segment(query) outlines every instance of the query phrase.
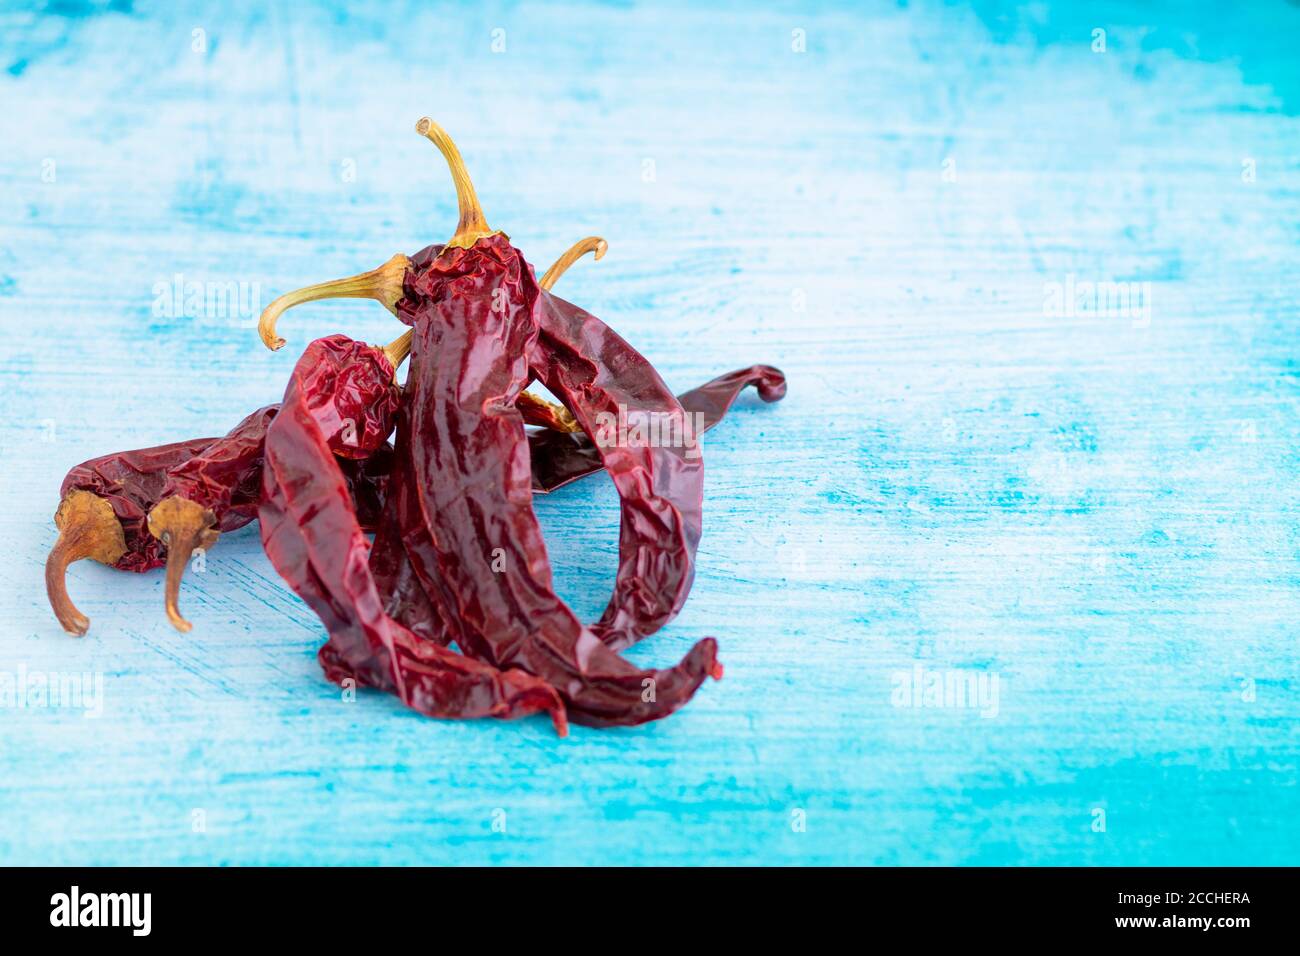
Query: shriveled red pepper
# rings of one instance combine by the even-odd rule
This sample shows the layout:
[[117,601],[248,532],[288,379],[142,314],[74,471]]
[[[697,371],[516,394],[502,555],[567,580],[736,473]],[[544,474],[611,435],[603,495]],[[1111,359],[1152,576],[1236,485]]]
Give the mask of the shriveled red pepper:
[[[167,549],[168,527],[157,527],[159,534],[150,533],[150,525],[161,502],[180,487],[176,476],[200,477],[216,512],[201,543],[208,548],[218,532],[234,531],[255,518],[261,479],[261,445],[266,429],[279,406],[275,404],[251,414],[224,438],[202,438],[101,456],[73,467],[64,479],[55,522],[61,532],[47,559],[45,571],[47,595],[58,621],[70,634],[84,636],[90,622],[72,603],[65,584],[68,565],[86,557],[125,571],[144,572],[168,564],[168,616],[175,611],[176,594],[171,573],[173,567],[182,570],[193,550]],[[372,528],[377,524],[392,454],[390,447],[362,461],[343,463],[345,477],[363,525]]]
[[620,555],[613,596],[593,631],[611,648],[622,649],[659,630],[681,611],[693,583],[695,555],[702,531],[703,463],[699,437],[706,428],[702,416],[685,411],[647,360],[598,318],[547,292],[538,311],[541,328],[533,371],[572,412],[593,443],[621,498]]
[[[329,678],[340,683],[346,678],[396,694],[406,704],[432,717],[517,717],[546,710],[561,735],[568,731],[560,695],[547,683],[517,669],[500,669],[420,638],[386,614],[368,563],[370,546],[355,517],[335,455],[363,456],[378,448],[391,429],[400,394],[393,381],[393,366],[383,351],[336,335],[311,343],[294,370],[281,412],[267,433],[262,504],[259,513],[262,542],[273,565],[324,622],[330,637],[318,656]],[[355,422],[356,445],[342,441],[342,422]]]
[[[370,567],[388,614],[421,638],[445,645],[451,641],[451,631],[443,615],[426,594],[407,553],[398,515],[410,513],[411,501],[404,499],[394,501],[376,534],[370,557]],[[580,428],[568,410],[524,391],[516,404],[525,421],[564,433],[576,433]],[[593,237],[575,244],[552,265],[539,284],[544,288],[550,289],[571,264],[588,252],[593,252],[598,260],[607,249],[603,240]],[[408,468],[408,480],[392,485],[395,496],[412,487]],[[408,331],[398,342],[404,343],[403,356],[408,353],[413,333]]]
[[[699,436],[712,424],[704,413],[685,410],[645,358],[597,317],[549,293],[558,264],[539,283],[543,291],[537,312],[540,329],[532,372],[563,402],[584,434],[592,437],[597,460],[609,472],[621,499],[620,556],[613,595],[602,617],[592,628],[605,644],[619,650],[661,629],[681,610],[693,582],[695,553],[700,539],[703,490],[703,467]],[[565,253],[570,260],[590,249],[599,259],[605,251],[604,241],[592,236]],[[548,456],[534,446],[534,475]],[[716,388],[693,398],[716,397]],[[769,389],[770,401],[781,396]]]
[[66,631],[77,636],[85,635],[90,621],[72,603],[65,584],[68,565],[86,557],[122,570],[141,572],[163,565],[163,547],[147,530],[147,513],[160,499],[167,472],[202,451],[213,439],[205,438],[112,454],[85,461],[71,469],[62,482],[55,522],[60,532],[45,564],[45,580],[48,599],[57,619]]

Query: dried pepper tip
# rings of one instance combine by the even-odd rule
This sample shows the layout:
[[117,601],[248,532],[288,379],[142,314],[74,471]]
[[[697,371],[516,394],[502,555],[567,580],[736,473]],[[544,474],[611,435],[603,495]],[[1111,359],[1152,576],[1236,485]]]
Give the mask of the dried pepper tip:
[[710,669],[710,676],[716,681],[720,681],[724,675],[724,667],[720,661],[715,660]]
[[217,518],[211,510],[180,496],[171,496],[158,503],[148,515],[149,531],[168,547],[165,587],[165,605],[167,616],[175,628],[183,633],[189,632],[193,625],[180,614],[178,607],[179,589],[186,565],[195,549],[209,549],[220,536],[215,527]]
[[446,244],[447,248],[455,247],[469,249],[479,239],[504,233],[490,228],[485,219],[460,152],[446,132],[429,117],[423,117],[416,123],[416,132],[430,140],[441,151],[449,166],[457,195],[459,211],[459,221],[455,234]]
[[569,248],[547,271],[540,280],[539,284],[541,288],[548,291],[552,289],[555,283],[567,270],[571,265],[588,252],[594,252],[594,258],[598,260],[602,259],[608,248],[607,242],[599,237],[592,236],[582,239]]
[[76,490],[66,495],[59,505],[54,519],[60,534],[47,559],[45,570],[45,579],[48,598],[56,617],[66,632],[81,637],[88,631],[89,621],[72,603],[66,589],[66,570],[71,563],[84,558],[90,558],[108,565],[114,564],[126,551],[125,537],[121,525],[108,501],[88,491]]
[[283,311],[305,302],[335,298],[370,298],[380,302],[391,312],[396,312],[395,305],[403,296],[403,280],[410,263],[407,257],[399,253],[379,268],[352,277],[316,284],[279,296],[261,314],[258,328],[261,339],[272,350],[279,350],[286,342],[276,334],[276,324]]

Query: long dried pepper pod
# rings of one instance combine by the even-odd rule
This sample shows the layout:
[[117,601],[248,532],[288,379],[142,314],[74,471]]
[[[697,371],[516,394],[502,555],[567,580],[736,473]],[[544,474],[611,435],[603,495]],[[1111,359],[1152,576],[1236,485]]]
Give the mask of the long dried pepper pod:
[[414,327],[411,364],[398,434],[396,468],[389,485],[407,505],[399,519],[414,570],[460,648],[468,655],[500,668],[521,668],[558,689],[574,722],[592,725],[628,725],[663,718],[687,702],[705,678],[722,676],[713,639],[701,640],[678,666],[656,671],[641,670],[604,645],[555,594],[544,540],[532,507],[529,447],[517,401],[532,378],[539,332],[537,312],[542,291],[529,266],[505,236],[487,227],[459,153],[440,127],[425,118],[416,128],[440,149],[451,170],[461,212],[457,232],[441,251],[426,250],[413,257],[397,316]]
[[[445,645],[452,639],[451,629],[424,590],[407,553],[398,517],[410,504],[395,499],[411,488],[412,481],[392,483],[393,498],[388,500],[375,537],[369,560],[370,568],[388,615],[422,639]],[[575,419],[563,406],[547,401],[524,391],[516,404],[526,422],[547,428],[529,436],[530,456],[534,447],[542,447],[541,458],[533,457],[533,488],[538,491],[538,475],[565,474],[570,481],[583,476],[575,473],[580,464],[572,461],[574,449],[572,444],[534,445],[542,436],[551,435],[567,439],[585,437]],[[588,237],[574,244],[551,266],[539,284],[549,290],[574,262],[590,251],[598,260],[608,247],[603,239]],[[413,334],[411,329],[384,351],[395,367],[408,356]],[[601,470],[600,458],[596,456],[594,465],[583,474]],[[557,460],[553,463],[549,461],[553,451]]]

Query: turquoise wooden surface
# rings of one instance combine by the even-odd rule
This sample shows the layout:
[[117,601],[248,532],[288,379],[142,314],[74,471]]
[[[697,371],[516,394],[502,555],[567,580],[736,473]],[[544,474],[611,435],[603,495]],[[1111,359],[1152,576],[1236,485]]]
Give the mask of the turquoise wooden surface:
[[[1297,450],[1300,371],[1295,352],[1300,10],[1284,3],[1163,5],[1135,14],[1118,5],[561,4],[426,5],[359,13],[338,5],[52,3],[40,13],[5,5],[0,30],[0,392],[0,541],[7,555],[0,607],[0,863],[294,863],[1297,864]],[[252,408],[278,399],[298,346],[331,331],[386,342],[399,327],[374,303],[329,303],[289,314],[284,353],[265,352],[250,326],[276,293],[362,269],[451,234],[455,201],[444,164],[411,127],[427,112],[458,138],[488,215],[541,268],[582,235],[607,237],[611,254],[571,269],[559,290],[616,326],[680,389],[753,361],[784,367],[791,394],[770,408],[749,397],[707,440],[706,526],[696,587],[682,617],[630,656],[663,665],[706,634],[718,637],[728,672],[678,715],[653,727],[555,738],[546,721],[447,723],[423,719],[382,695],[345,702],[315,664],[320,625],[273,574],[250,527],[221,541],[183,592],[194,632],[180,636],[162,616],[161,579],[76,565],[69,586],[93,627],[82,641],[63,635],[47,610],[40,579],[60,477],[72,463],[111,450],[224,431]],[[617,499],[603,476],[538,501],[561,592],[588,618],[600,612],[614,577]],[[25,706],[3,683],[86,673],[103,683],[94,708]],[[1139,283],[1136,315],[1052,308],[1053,290],[1106,281]],[[939,707],[907,686],[917,670],[976,679],[980,707]]]

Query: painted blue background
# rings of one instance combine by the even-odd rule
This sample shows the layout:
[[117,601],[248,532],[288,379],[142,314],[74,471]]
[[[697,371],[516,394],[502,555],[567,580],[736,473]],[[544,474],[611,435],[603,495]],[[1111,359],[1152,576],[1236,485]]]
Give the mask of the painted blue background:
[[[1296,255],[1300,215],[1300,9],[1288,4],[961,4],[472,4],[348,11],[346,4],[103,4],[62,1],[38,13],[6,4],[0,23],[0,395],[1,671],[102,672],[103,716],[21,707],[0,714],[0,863],[227,863],[1292,864],[1300,862],[1296,651],[1298,601]],[[668,722],[556,739],[546,721],[453,723],[426,720],[379,695],[344,704],[314,662],[322,629],[269,569],[253,527],[226,537],[185,585],[193,634],[176,634],[162,615],[161,580],[80,564],[70,574],[73,597],[94,622],[85,640],[64,636],[46,608],[40,577],[61,475],[92,454],[222,431],[281,392],[297,346],[334,330],[383,343],[401,329],[373,302],[328,303],[290,313],[284,353],[263,350],[246,315],[170,314],[155,290],[174,282],[241,283],[259,298],[367,268],[451,234],[455,200],[443,162],[412,127],[427,112],[459,140],[488,215],[542,268],[584,234],[608,238],[610,255],[572,268],[558,290],[610,321],[682,389],[737,366],[770,361],[790,375],[788,400],[770,408],[749,397],[707,440],[706,528],[695,591],[682,617],[630,656],[663,665],[706,634],[718,636],[728,673]],[[614,578],[617,497],[603,476],[538,501],[562,593],[588,618],[600,612]],[[892,674],[916,665],[999,677],[999,714],[892,706]],[[1045,315],[1044,288],[1067,277],[1152,283],[1151,319]]]

